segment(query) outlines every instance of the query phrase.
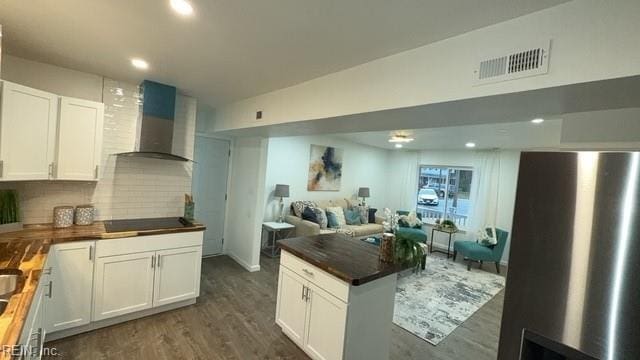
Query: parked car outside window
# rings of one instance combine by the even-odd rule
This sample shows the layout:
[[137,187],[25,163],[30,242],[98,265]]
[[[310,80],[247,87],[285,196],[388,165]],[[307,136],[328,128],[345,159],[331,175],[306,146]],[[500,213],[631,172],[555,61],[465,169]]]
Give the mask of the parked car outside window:
[[424,189],[425,188],[421,189],[420,190],[418,196],[418,203],[422,205],[438,205],[439,201],[439,197],[435,190],[430,188]]

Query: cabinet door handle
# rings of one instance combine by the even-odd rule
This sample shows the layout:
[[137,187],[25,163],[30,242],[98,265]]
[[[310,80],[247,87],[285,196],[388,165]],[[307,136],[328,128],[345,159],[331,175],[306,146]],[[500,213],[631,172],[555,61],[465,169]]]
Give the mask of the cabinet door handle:
[[89,248],[89,260],[92,261],[93,261],[93,245],[90,245]]
[[44,346],[44,342],[46,334],[46,332],[43,328],[39,328],[38,335],[39,333],[38,341],[37,356],[42,357],[43,350]]
[[310,290],[307,286],[306,288],[304,296],[305,294],[305,301],[308,302],[309,300],[309,294]]
[[313,272],[305,268],[303,268],[302,271],[308,275],[311,276],[315,275],[314,274]]
[[94,174],[94,178],[97,179],[98,179],[99,167],[99,165],[96,165],[95,167]]
[[302,290],[301,299],[304,300],[305,300],[305,293],[306,287],[307,286],[303,285]]
[[[43,348],[45,336],[46,331],[42,328],[38,328],[37,332],[31,334],[30,341],[29,343],[30,347],[31,355],[37,355],[39,359],[43,351]],[[34,341],[36,341],[35,345],[30,344]]]
[[152,255],[151,268],[154,268],[155,266],[155,255]]
[[0,160],[0,177],[3,177],[4,167],[4,161],[2,160]]
[[52,298],[52,283],[53,285],[52,281],[49,281],[48,286],[48,292],[46,296],[50,298]]
[[52,178],[54,177],[55,169],[55,163],[53,162],[52,161],[49,165],[49,177]]

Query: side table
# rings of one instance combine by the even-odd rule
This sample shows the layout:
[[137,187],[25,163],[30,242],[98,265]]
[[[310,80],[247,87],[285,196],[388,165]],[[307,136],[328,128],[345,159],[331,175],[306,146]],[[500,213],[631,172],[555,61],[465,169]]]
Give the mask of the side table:
[[[447,259],[451,256],[450,253],[451,244],[452,236],[453,235],[459,231],[456,229],[450,229],[433,227],[431,233],[430,249],[429,252],[431,253],[435,252],[439,252],[447,255]],[[434,232],[439,232],[443,233],[448,234],[448,245],[447,250],[446,252],[439,250],[434,250],[433,246]]]
[[[282,239],[290,236],[295,229],[295,226],[284,222],[281,223],[277,222],[266,222],[262,224],[262,238],[263,238],[261,247],[262,253],[270,257],[274,257],[278,256],[279,252],[279,248],[277,244],[278,235],[284,235],[279,238]],[[264,233],[267,232],[266,242],[264,238]]]

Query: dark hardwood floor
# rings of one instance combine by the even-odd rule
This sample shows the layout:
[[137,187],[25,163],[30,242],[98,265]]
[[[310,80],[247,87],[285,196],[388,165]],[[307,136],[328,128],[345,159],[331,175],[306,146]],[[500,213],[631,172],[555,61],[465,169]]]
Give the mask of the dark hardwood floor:
[[[261,272],[249,273],[227,256],[203,259],[201,290],[201,295],[195,305],[48,343],[47,347],[56,347],[64,359],[296,359],[307,359],[306,355],[282,334],[274,319],[275,313],[278,261],[273,259],[261,257]],[[496,359],[503,295],[502,291],[436,347],[396,326],[393,326],[391,359],[428,359],[445,360],[478,359]],[[485,265],[485,269],[490,271],[491,267]]]

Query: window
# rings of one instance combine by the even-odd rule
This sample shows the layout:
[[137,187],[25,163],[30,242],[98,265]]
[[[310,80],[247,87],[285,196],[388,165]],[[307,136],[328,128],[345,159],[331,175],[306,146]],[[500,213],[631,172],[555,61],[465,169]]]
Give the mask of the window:
[[470,214],[471,204],[470,194],[473,175],[473,170],[466,168],[439,166],[420,166],[419,171],[419,177],[417,197],[417,211],[427,223],[434,223],[436,219],[449,219],[454,221],[458,227],[465,228]]

